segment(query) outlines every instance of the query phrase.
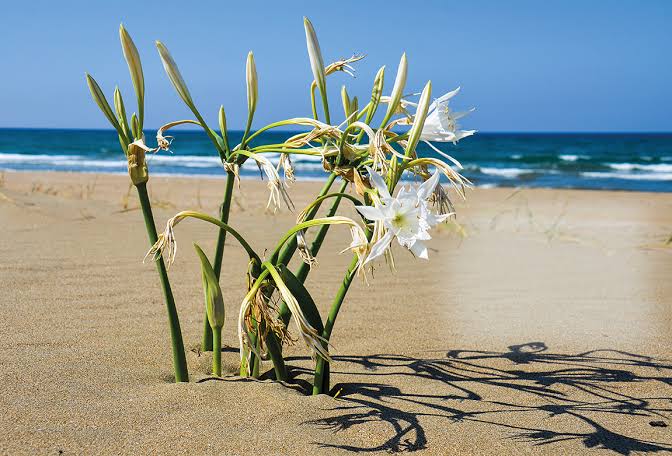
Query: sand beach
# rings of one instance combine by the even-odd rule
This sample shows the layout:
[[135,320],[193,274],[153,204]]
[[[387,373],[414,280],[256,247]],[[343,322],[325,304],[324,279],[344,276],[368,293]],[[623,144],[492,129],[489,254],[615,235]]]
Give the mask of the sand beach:
[[[209,377],[210,355],[199,352],[203,305],[198,262],[190,246],[193,240],[212,252],[215,236],[213,228],[193,219],[176,228],[180,249],[170,272],[188,354],[191,384],[173,384],[166,316],[154,266],[141,263],[148,245],[136,197],[127,195],[128,176],[74,173],[4,172],[0,189],[0,327],[2,336],[0,398],[0,454],[331,454],[416,452],[420,454],[640,454],[672,451],[672,306],[672,249],[663,244],[672,232],[672,195],[659,193],[498,188],[470,190],[467,201],[457,203],[459,224],[435,230],[428,263],[396,250],[397,272],[379,266],[369,285],[357,282],[345,302],[333,339],[332,396],[305,396],[311,363],[306,348],[299,343],[289,349],[294,384],[283,386],[267,378],[260,381],[236,378],[238,355],[235,317],[245,289],[244,251],[228,241],[224,256],[235,266],[221,273],[227,314],[223,335],[224,379]],[[179,210],[198,209],[216,214],[223,180],[152,177],[149,183],[158,227]],[[265,213],[266,185],[245,179],[232,209],[231,222],[258,248],[271,247],[278,234],[293,225],[295,214],[286,211],[273,215]],[[335,226],[307,283],[321,309],[327,308],[350,257],[337,254],[349,242],[347,230]],[[319,182],[298,182],[290,190],[299,210],[317,193]]]

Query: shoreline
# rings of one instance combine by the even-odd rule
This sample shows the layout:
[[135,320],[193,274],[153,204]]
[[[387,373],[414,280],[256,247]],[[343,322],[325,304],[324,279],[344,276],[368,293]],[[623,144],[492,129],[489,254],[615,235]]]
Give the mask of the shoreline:
[[[614,192],[650,194],[652,195],[671,194],[672,190],[668,191],[662,190],[658,191],[654,190],[644,191],[640,190],[628,189],[596,188],[572,187],[555,187],[512,185],[483,184],[483,185],[474,185],[472,189],[486,190],[490,189],[529,190],[544,190],[602,192]],[[31,174],[39,175],[43,174],[84,175],[94,175],[119,177],[124,176],[129,177],[127,172],[72,171],[50,170],[17,170],[4,168],[0,168],[0,176],[4,173]],[[173,177],[179,179],[212,180],[218,181],[226,179],[224,175],[210,174],[164,173],[150,173],[150,182],[153,177],[164,179]],[[305,177],[297,176],[296,182],[312,183],[323,182],[327,174],[326,171],[323,177]],[[249,175],[240,175],[240,181],[262,181],[257,177],[253,177]],[[408,183],[414,182],[402,178],[401,182]]]

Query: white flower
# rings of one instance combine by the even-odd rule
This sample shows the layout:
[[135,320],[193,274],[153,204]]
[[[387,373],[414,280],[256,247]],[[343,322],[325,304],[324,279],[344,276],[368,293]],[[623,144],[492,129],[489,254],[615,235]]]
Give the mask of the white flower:
[[416,187],[402,187],[396,197],[391,196],[383,178],[378,174],[369,168],[370,180],[373,188],[377,190],[379,198],[373,206],[357,206],[356,209],[366,218],[374,222],[375,241],[366,260],[365,264],[385,254],[395,237],[399,244],[407,248],[416,256],[424,259],[428,259],[428,252],[424,242],[430,239],[429,229],[445,220],[453,214],[433,214],[429,207],[429,200],[439,182],[439,175],[438,171],[422,184]]
[[472,135],[477,131],[474,130],[461,130],[457,121],[468,114],[474,111],[474,108],[464,112],[453,112],[449,107],[449,100],[459,92],[460,88],[458,88],[441,96],[432,103],[429,108],[429,112],[425,121],[420,140],[427,141],[450,142],[457,143],[459,140]]

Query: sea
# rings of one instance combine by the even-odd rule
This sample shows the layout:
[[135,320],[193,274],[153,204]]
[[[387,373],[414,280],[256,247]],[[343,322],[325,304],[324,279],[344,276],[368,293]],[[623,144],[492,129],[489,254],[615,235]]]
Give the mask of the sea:
[[[477,187],[535,187],[666,192],[672,191],[672,133],[478,133],[455,144],[449,143],[434,143],[439,149],[457,159],[463,166],[462,174]],[[126,173],[126,164],[114,130],[38,129],[0,129],[0,171],[65,171],[91,173]],[[224,172],[217,155],[206,135],[199,131],[176,130],[170,153],[162,152],[149,158],[150,175],[212,176],[223,177]],[[324,172],[318,157],[302,156],[294,160],[297,178],[306,180],[323,178]],[[295,132],[274,131],[261,134],[253,145],[281,142]],[[259,177],[259,171],[253,163],[246,163],[241,173],[243,177]],[[422,142],[417,151],[420,156],[438,157],[437,153]],[[231,143],[238,144],[243,132],[232,132],[229,137]],[[146,137],[153,138],[156,132],[147,130]],[[274,161],[278,156],[268,156]]]

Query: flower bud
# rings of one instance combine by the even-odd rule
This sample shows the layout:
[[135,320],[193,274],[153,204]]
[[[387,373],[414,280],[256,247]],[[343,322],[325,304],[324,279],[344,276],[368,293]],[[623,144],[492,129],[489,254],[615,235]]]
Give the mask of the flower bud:
[[121,93],[118,87],[115,87],[114,97],[114,101],[115,111],[121,127],[124,132],[126,136],[130,138],[130,132],[123,100]]
[[410,156],[414,151],[420,139],[427,115],[430,102],[432,85],[430,80],[428,81],[421,94],[411,129],[410,128],[407,144],[405,150],[405,155]]
[[250,120],[255,113],[258,96],[258,84],[257,73],[253,53],[249,51],[246,64],[246,77],[247,91],[248,113]]
[[182,99],[192,110],[196,109],[186,84],[176,64],[165,45],[161,41],[156,41],[156,45],[165,70],[174,87]]
[[404,53],[400,60],[395,81],[390,97],[390,101],[388,104],[387,111],[383,123],[384,124],[389,120],[396,111],[402,97],[406,82],[407,74],[407,63],[406,54]]
[[202,279],[206,309],[209,324],[213,330],[217,329],[221,330],[225,319],[225,310],[222,293],[218,280],[212,267],[207,257],[200,247],[194,243],[195,249],[199,257],[201,263]]
[[[345,85],[343,85],[341,91],[341,96],[345,117],[347,120],[351,113],[351,105],[349,96]],[[349,123],[353,122],[350,119],[348,123]]]
[[384,80],[385,66],[382,66],[378,71],[374,79],[370,103],[368,112],[366,118],[365,123],[369,124],[374,116],[380,102],[382,94],[384,84]]
[[148,170],[146,160],[146,152],[150,150],[140,138],[129,145],[127,152],[128,170],[132,183],[137,186],[137,185],[145,183],[148,181]]
[[316,83],[323,96],[326,96],[326,77],[325,68],[318,40],[314,28],[308,18],[304,17],[304,25],[307,43],[307,47],[311,68]]
[[123,135],[123,131],[112,109],[107,101],[103,92],[93,77],[86,73],[87,84],[91,93],[93,99],[108,120],[121,136]]
[[128,66],[137,99],[140,125],[141,129],[144,118],[144,91],[145,93],[144,77],[141,62],[138,51],[130,36],[122,24],[121,23],[119,32],[123,53]]
[[229,151],[228,134],[227,129],[227,124],[225,112],[223,105],[220,105],[219,114],[218,118],[219,122],[220,130],[224,144],[225,151],[228,153]]
[[131,119],[131,127],[133,134],[134,139],[139,140],[141,140],[143,136],[136,113],[133,113]]

